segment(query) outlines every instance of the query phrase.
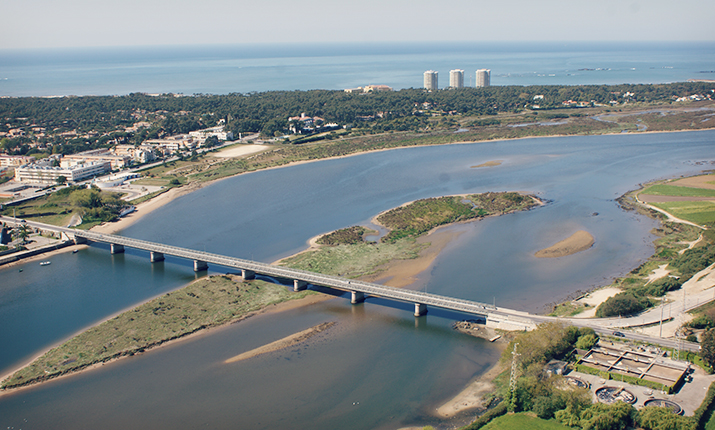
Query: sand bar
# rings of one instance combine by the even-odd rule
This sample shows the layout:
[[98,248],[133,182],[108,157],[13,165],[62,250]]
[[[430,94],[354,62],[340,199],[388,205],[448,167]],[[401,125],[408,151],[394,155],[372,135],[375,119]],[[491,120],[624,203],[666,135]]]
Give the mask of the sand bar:
[[238,362],[264,354],[281,350],[290,347],[307,340],[315,335],[325,331],[337,323],[334,322],[326,322],[294,334],[260,347],[235,356],[224,361],[227,364]]
[[555,258],[567,256],[586,250],[592,247],[595,241],[593,236],[589,233],[581,229],[569,237],[559,242],[552,246],[536,252],[535,255],[538,258]]

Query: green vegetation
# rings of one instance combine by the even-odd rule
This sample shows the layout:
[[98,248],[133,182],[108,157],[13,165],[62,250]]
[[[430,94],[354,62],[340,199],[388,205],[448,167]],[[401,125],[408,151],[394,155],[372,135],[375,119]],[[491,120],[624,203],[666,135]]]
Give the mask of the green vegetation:
[[391,230],[381,241],[388,243],[407,237],[417,237],[440,225],[479,218],[491,215],[499,215],[511,212],[527,209],[536,205],[535,200],[531,197],[513,193],[488,193],[463,196],[452,196],[424,199],[388,211],[378,216],[377,221]]
[[73,214],[82,217],[82,227],[87,228],[103,222],[109,222],[117,219],[122,208],[126,206],[126,202],[122,201],[117,193],[104,192],[95,187],[89,189],[79,186],[71,186],[60,189],[51,194],[14,206],[5,208],[1,213],[6,216],[12,216],[14,209],[18,218],[30,219],[55,225],[67,225],[71,219]]
[[692,222],[699,225],[711,224],[715,223],[715,203],[707,201],[674,201],[676,202],[656,203],[651,204],[671,214],[676,217]]
[[412,239],[403,239],[389,244],[383,243],[361,243],[350,245],[339,245],[327,247],[301,253],[295,256],[282,260],[281,264],[295,268],[326,274],[354,278],[372,274],[378,271],[381,266],[391,261],[416,258],[419,252],[428,245],[418,244]]
[[565,430],[570,429],[554,420],[545,420],[527,413],[519,413],[515,414],[505,415],[495,419],[482,428],[486,430],[521,430],[525,429],[542,430]]
[[649,186],[638,194],[651,195],[674,196],[687,197],[715,197],[715,190],[690,187],[686,187],[661,184]]
[[530,208],[537,204],[533,198],[515,193],[487,193],[463,197],[452,196],[419,200],[386,212],[378,216],[376,220],[392,230],[378,242],[366,242],[363,237],[371,232],[363,227],[357,226],[339,230],[322,236],[316,243],[327,245],[319,249],[305,252],[284,260],[282,264],[305,270],[354,278],[375,273],[383,265],[391,261],[416,258],[419,252],[429,244],[416,243],[415,238],[434,228],[448,223],[473,219],[494,214],[501,214]]
[[10,388],[46,380],[83,369],[91,365],[142,352],[147,349],[209,327],[216,326],[247,317],[252,313],[272,304],[303,297],[311,291],[293,293],[283,286],[257,280],[241,282],[240,277],[225,275],[200,279],[186,287],[156,298],[84,332],[58,347],[51,350],[28,366],[18,371],[2,383],[2,388]]
[[[494,381],[498,384],[497,397],[505,400],[462,430],[485,428],[564,428],[558,425],[577,428],[610,430],[615,429],[640,428],[647,430],[673,429],[680,430],[696,430],[698,422],[708,419],[701,416],[694,418],[677,416],[665,408],[645,408],[639,412],[630,404],[619,402],[613,404],[593,403],[589,390],[568,385],[560,376],[547,376],[543,366],[550,360],[556,358],[568,360],[575,345],[590,343],[595,335],[594,330],[569,327],[554,323],[547,323],[539,326],[535,331],[518,334],[503,353],[501,361],[511,363],[514,344],[518,353],[518,377],[515,389],[511,392],[508,372],[504,372]],[[578,370],[591,372],[595,369],[578,366]],[[517,413],[496,418],[505,414],[509,410]],[[632,383],[637,382],[637,377],[626,381]],[[611,374],[598,374],[609,379]],[[710,404],[712,397],[704,403]]]
[[[663,227],[653,231],[662,237],[655,242],[656,252],[648,261],[624,277],[616,280],[612,286],[622,288],[622,292],[602,303],[597,309],[596,316],[603,317],[633,315],[659,303],[657,298],[677,289],[695,274],[715,262],[715,235],[710,231],[680,223],[663,221]],[[639,210],[652,217],[664,219],[660,213],[637,206],[634,202],[634,194],[643,194],[688,197],[709,197],[715,195],[715,190],[659,184],[647,186],[644,190],[629,194],[618,200],[626,210]],[[715,222],[715,204],[702,201],[680,201],[674,202],[653,204],[680,218],[712,226]],[[658,266],[666,264],[671,273],[666,277],[648,283],[647,278]],[[685,248],[687,242],[695,241],[701,234],[703,239],[692,249]]]
[[355,226],[337,230],[331,233],[321,236],[316,242],[321,245],[327,245],[331,246],[342,245],[352,245],[364,242],[364,239],[367,234],[377,234],[377,232],[360,226]]

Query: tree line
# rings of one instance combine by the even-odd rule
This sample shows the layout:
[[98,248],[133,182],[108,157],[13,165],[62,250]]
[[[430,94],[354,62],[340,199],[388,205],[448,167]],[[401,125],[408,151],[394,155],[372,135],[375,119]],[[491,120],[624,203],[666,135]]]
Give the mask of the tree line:
[[[177,96],[170,94],[157,96],[135,93],[124,96],[96,96],[45,98],[29,97],[0,99],[1,132],[16,128],[35,126],[46,128],[45,136],[41,140],[49,146],[58,146],[57,152],[68,153],[105,146],[111,141],[136,144],[146,139],[187,132],[216,125],[222,118],[234,134],[259,132],[269,137],[288,131],[288,118],[303,113],[343,125],[358,127],[368,122],[378,131],[395,130],[413,130],[424,126],[434,112],[464,115],[492,115],[503,112],[516,112],[538,105],[541,110],[563,108],[562,102],[569,100],[607,105],[613,102],[668,102],[677,97],[710,93],[714,86],[710,83],[687,82],[674,84],[551,86],[502,86],[437,90],[409,89],[363,94],[331,90],[257,92],[244,94]],[[1,139],[0,150],[13,153],[31,141],[27,137]],[[152,126],[133,132],[124,131],[139,121],[148,121]],[[72,131],[95,134],[90,136],[63,138],[60,133]]]

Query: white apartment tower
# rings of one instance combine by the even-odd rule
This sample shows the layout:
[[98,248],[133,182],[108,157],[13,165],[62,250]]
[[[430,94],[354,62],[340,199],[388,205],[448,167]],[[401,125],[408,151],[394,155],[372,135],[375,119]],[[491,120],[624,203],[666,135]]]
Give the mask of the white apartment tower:
[[424,73],[424,88],[428,90],[438,90],[438,71],[429,70]]
[[486,87],[490,86],[490,69],[480,69],[476,71],[476,87]]
[[464,70],[459,69],[455,69],[450,71],[450,87],[453,88],[462,88],[464,85]]

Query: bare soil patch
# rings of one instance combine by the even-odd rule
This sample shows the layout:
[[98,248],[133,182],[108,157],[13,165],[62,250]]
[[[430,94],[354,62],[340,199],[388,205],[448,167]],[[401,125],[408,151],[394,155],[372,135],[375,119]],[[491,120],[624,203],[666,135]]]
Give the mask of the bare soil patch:
[[680,179],[669,183],[669,185],[698,188],[715,190],[715,175],[700,175],[702,176],[697,176]]

